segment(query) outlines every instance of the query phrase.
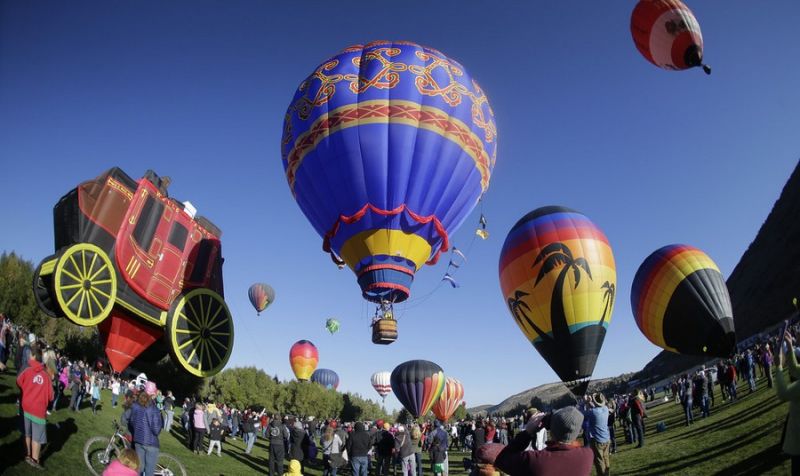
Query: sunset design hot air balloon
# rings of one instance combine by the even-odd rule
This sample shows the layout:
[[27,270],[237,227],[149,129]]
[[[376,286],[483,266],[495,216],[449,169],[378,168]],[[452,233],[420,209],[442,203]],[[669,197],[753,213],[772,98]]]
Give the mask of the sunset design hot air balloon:
[[502,248],[499,266],[501,289],[514,320],[525,335],[562,380],[577,394],[583,393],[593,370],[611,319],[616,289],[615,261],[608,240],[601,230],[585,215],[565,207],[550,206],[537,209],[520,219],[510,231]]
[[433,414],[440,420],[444,422],[450,419],[457,409],[463,402],[464,393],[463,386],[459,380],[447,376],[443,390],[439,398],[432,407]]

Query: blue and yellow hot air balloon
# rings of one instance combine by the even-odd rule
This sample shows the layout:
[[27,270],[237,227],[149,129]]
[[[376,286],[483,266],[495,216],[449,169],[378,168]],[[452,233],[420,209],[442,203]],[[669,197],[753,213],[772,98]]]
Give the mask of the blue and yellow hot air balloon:
[[502,248],[499,266],[501,288],[513,318],[525,335],[562,380],[577,394],[583,394],[588,384],[588,378],[592,373],[608,327],[613,309],[616,287],[615,261],[608,240],[601,230],[585,215],[565,207],[551,206],[537,209],[522,217],[510,231]]
[[282,158],[289,186],[300,208],[323,239],[323,248],[339,263],[346,263],[355,273],[364,298],[373,302],[400,302],[408,298],[414,275],[425,263],[435,264],[441,251],[448,250],[448,236],[460,226],[487,188],[495,161],[497,144],[494,116],[484,92],[460,64],[436,50],[407,42],[378,41],[364,45],[353,45],[320,65],[300,85],[286,113],[282,142]]
[[631,304],[637,326],[653,344],[670,351],[683,354],[727,357],[735,353],[736,341],[732,308],[726,283],[716,264],[703,251],[688,245],[674,244],[660,248],[647,257],[637,271],[632,285]]

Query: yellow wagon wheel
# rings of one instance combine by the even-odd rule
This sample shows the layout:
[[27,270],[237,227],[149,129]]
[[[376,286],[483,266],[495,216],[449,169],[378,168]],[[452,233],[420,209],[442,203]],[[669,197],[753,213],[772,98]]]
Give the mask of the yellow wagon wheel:
[[179,364],[188,372],[199,377],[206,377],[216,374],[224,368],[232,352],[234,335],[233,321],[229,309],[221,296],[210,289],[198,288],[181,295],[173,304],[167,320],[167,337],[173,355]]
[[108,256],[102,249],[95,245],[88,243],[80,243],[71,246],[64,251],[55,266],[53,277],[53,287],[60,309],[66,317],[75,323],[82,326],[93,326],[98,324],[109,315],[115,301],[117,286],[117,281],[116,273]]

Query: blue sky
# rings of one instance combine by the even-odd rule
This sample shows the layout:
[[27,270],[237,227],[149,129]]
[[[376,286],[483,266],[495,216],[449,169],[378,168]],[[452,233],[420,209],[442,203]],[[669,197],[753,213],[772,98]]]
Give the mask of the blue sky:
[[[668,73],[642,59],[630,38],[629,17],[635,2],[258,2],[254,1],[0,2],[0,166],[2,240],[0,247],[36,262],[53,251],[52,207],[67,190],[117,164],[136,179],[148,168],[172,177],[171,196],[188,201],[223,229],[226,299],[235,318],[237,338],[230,365],[255,365],[285,380],[292,376],[287,353],[293,341],[305,338],[318,344],[321,366],[338,371],[342,389],[377,398],[368,381],[371,374],[417,357],[431,360],[464,383],[467,405],[495,403],[512,394],[557,378],[512,321],[500,291],[496,265],[505,234],[520,216],[540,206],[558,204],[581,210],[608,234],[617,262],[617,305],[594,375],[604,377],[639,369],[660,351],[640,334],[630,312],[629,290],[636,268],[650,252],[666,244],[683,241],[707,251],[727,277],[755,235],[800,157],[797,20],[800,3],[788,0],[765,2],[690,2],[704,33],[707,63],[715,70],[709,78],[699,70]],[[457,278],[462,288],[437,287],[447,262],[423,269],[417,276],[408,307],[399,306],[400,339],[386,348],[369,342],[370,307],[362,300],[353,274],[336,268],[321,250],[321,241],[292,199],[281,164],[279,143],[284,112],[298,84],[323,60],[347,46],[377,39],[409,40],[436,48],[461,62],[481,84],[495,111],[499,141],[498,160],[484,206],[491,237],[475,243]],[[256,280],[272,284],[277,293],[276,303],[258,318],[247,301],[247,287]],[[475,212],[453,236],[455,246],[467,247],[479,218]],[[342,331],[331,337],[323,326],[328,316],[340,319]],[[389,396],[387,406],[399,408],[397,400]]]

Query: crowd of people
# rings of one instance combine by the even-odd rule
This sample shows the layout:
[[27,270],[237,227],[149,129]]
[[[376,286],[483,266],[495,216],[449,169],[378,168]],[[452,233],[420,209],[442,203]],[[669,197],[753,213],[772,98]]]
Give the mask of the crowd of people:
[[[436,421],[406,424],[381,420],[349,422],[268,413],[263,407],[239,409],[225,404],[185,398],[180,417],[175,421],[176,400],[170,391],[163,393],[143,376],[125,380],[79,360],[71,361],[0,314],[0,371],[5,371],[7,361],[13,354],[20,394],[20,428],[25,440],[27,464],[41,469],[41,448],[47,442],[46,417],[61,406],[70,411],[80,411],[85,401],[94,413],[101,411],[101,388],[111,392],[111,407],[122,405],[121,427],[129,431],[134,450],[125,452],[103,474],[114,475],[152,474],[160,451],[159,436],[163,431],[184,435],[187,447],[197,455],[223,457],[225,440],[243,439],[246,454],[252,454],[258,438],[264,439],[270,476],[302,475],[306,466],[321,463],[324,476],[335,476],[343,470],[355,476],[401,474],[405,476],[448,475],[453,452],[470,453],[461,463],[474,475],[515,474],[590,474],[593,465],[598,475],[610,474],[611,458],[620,443],[643,447],[648,403],[656,401],[654,387],[607,397],[600,393],[589,394],[575,405],[546,413],[534,408],[514,417],[487,417],[447,423]],[[719,384],[722,400],[733,403],[742,398],[741,386],[752,392],[758,391],[754,380],[764,378],[780,400],[792,402],[782,438],[782,449],[791,456],[794,475],[800,468],[800,375],[795,346],[800,330],[796,324],[781,337],[776,335],[755,344],[732,357],[675,378],[664,390],[664,399],[683,405],[686,425],[692,425],[696,417],[708,418],[714,405],[714,386]],[[422,454],[427,453],[430,466],[424,469]],[[788,365],[790,382],[786,382],[782,369]],[[623,438],[617,438],[617,428],[623,430]]]

